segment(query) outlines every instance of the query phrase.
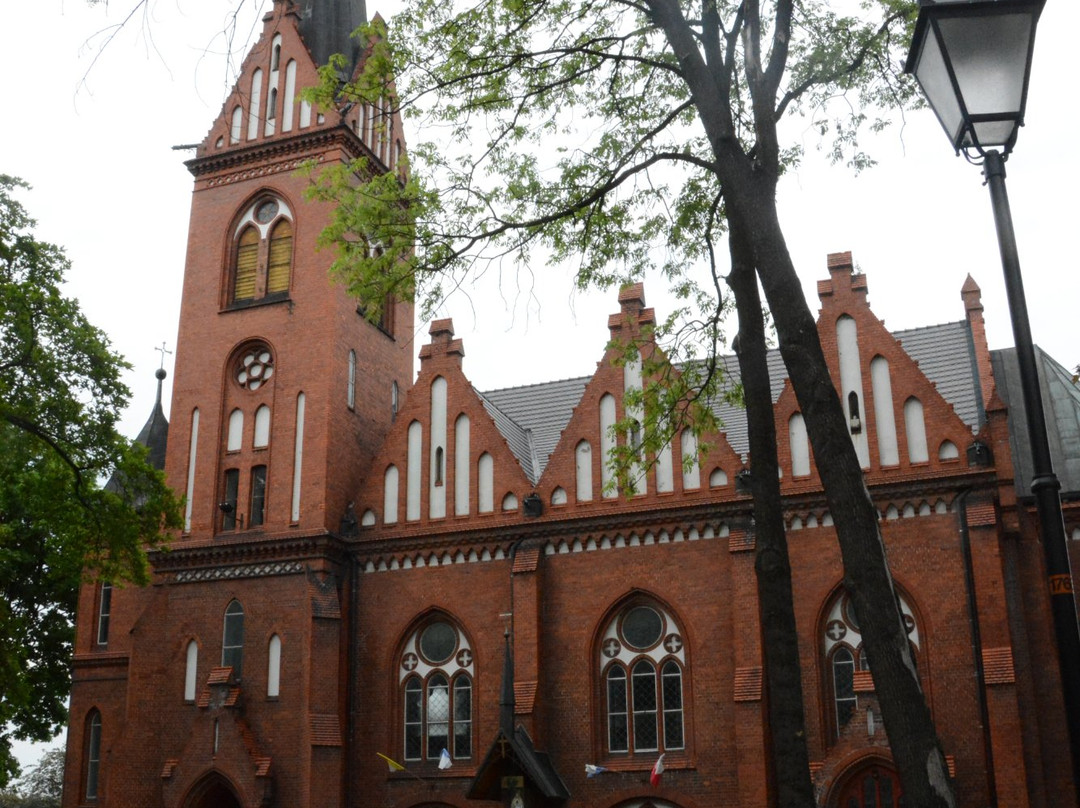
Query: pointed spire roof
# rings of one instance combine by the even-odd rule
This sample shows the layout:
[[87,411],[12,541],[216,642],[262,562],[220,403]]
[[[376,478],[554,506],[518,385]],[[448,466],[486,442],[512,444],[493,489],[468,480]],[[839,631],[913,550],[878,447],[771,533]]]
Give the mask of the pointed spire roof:
[[359,41],[351,36],[353,31],[367,21],[365,0],[294,0],[300,14],[299,30],[317,66],[325,65],[333,53],[344,53],[347,58],[347,73],[350,77],[359,60],[361,47]]
[[157,393],[155,405],[147,421],[135,440],[147,447],[149,451],[149,462],[153,468],[160,470],[164,469],[169,424],[164,414],[162,406],[162,386],[167,374],[163,368],[159,368],[155,373],[157,380]]

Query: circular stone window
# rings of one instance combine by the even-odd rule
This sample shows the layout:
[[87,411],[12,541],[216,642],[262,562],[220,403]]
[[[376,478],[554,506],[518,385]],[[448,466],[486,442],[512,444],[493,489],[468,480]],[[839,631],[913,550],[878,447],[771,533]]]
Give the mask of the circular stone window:
[[636,649],[643,650],[653,647],[660,641],[663,631],[663,619],[657,611],[647,606],[638,606],[629,610],[624,616],[621,628],[623,637],[627,644]]
[[427,661],[436,665],[444,663],[452,657],[457,645],[457,632],[446,622],[436,622],[428,626],[422,631],[419,643],[421,652]]
[[274,372],[273,359],[270,349],[263,344],[252,348],[244,353],[240,359],[237,366],[235,376],[237,382],[241,387],[253,391],[258,389],[271,378]]
[[262,224],[267,224],[278,214],[279,206],[276,200],[266,200],[258,205],[255,212],[255,219]]

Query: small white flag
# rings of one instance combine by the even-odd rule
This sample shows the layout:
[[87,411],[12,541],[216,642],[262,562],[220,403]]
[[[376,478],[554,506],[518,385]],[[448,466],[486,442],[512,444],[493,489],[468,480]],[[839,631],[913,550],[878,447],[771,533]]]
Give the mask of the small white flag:
[[588,778],[592,778],[604,772],[610,771],[607,768],[592,764],[585,764],[585,770]]
[[441,753],[438,765],[439,770],[446,770],[451,768],[453,764],[448,750],[444,748]]

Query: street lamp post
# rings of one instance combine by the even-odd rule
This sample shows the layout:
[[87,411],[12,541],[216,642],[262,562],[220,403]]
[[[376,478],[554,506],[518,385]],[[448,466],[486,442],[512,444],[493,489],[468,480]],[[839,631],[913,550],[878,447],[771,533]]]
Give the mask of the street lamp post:
[[981,158],[994,213],[1015,342],[1033,462],[1032,492],[1035,497],[1046,563],[1070,743],[1074,785],[1080,789],[1080,640],[1058,480],[1053,470],[1033,342],[1005,182],[1004,162],[1014,145],[1024,115],[1036,24],[1046,0],[920,0],[919,16],[905,71],[914,74],[956,151],[975,163]]

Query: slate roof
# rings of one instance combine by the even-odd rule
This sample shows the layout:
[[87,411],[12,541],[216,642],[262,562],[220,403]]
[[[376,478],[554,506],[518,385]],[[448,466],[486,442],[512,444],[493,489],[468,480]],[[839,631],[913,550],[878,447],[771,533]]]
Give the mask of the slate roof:
[[351,33],[366,21],[365,0],[299,0],[300,21],[299,30],[317,66],[327,65],[330,55],[337,53],[345,54],[347,58],[346,74],[350,76],[356,67],[360,56],[360,40],[351,37]]
[[[1035,351],[1053,467],[1061,485],[1062,494],[1080,494],[1080,389],[1072,380],[1072,374],[1036,346]],[[1026,410],[1022,396],[1019,369],[1015,348],[991,351],[991,360],[998,394],[1010,411],[1010,441],[1018,496],[1027,496],[1031,494],[1033,466],[1027,431]]]
[[[591,377],[581,377],[478,393],[531,481],[536,484]],[[980,388],[973,343],[967,321],[948,323],[896,332],[892,334],[966,424],[975,431],[985,419],[979,392]],[[713,408],[734,451],[745,456],[749,445],[745,413],[740,407],[718,399]],[[778,350],[773,349],[767,355],[773,403],[778,400],[787,378],[787,372]],[[728,381],[723,386],[728,390],[738,384],[740,377],[737,359],[732,354],[717,358]],[[1080,483],[1080,451],[1076,451],[1077,479]],[[1079,429],[1075,437],[1080,444]]]
[[478,394],[532,483],[537,483],[591,377],[575,378],[492,391]]

